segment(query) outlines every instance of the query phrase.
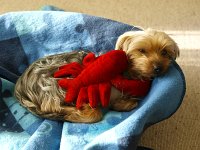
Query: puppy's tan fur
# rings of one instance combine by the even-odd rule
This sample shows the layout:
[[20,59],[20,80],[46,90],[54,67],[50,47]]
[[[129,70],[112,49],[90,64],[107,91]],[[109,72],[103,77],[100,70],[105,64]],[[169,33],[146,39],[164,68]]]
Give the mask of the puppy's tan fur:
[[[56,55],[49,56],[38,60],[31,65],[18,80],[15,87],[15,94],[20,103],[30,111],[35,114],[47,118],[61,120],[73,122],[79,122],[90,123],[99,121],[103,118],[100,107],[93,109],[86,103],[81,110],[77,110],[73,103],[69,104],[65,104],[64,101],[65,91],[57,86],[57,79],[53,78],[53,73],[57,70],[59,66],[75,61],[81,63],[85,55],[85,52],[74,52],[72,53],[68,53]],[[150,79],[160,75],[164,74],[167,70],[171,61],[175,59],[179,54],[179,50],[176,44],[168,35],[163,32],[153,30],[149,30],[143,31],[133,31],[127,32],[120,36],[117,41],[116,46],[116,50],[121,49],[125,51],[128,57],[129,63],[129,67],[128,71],[131,77],[139,79]],[[129,111],[137,106],[137,99],[128,97],[113,87],[112,87],[109,107],[114,110],[119,111]]]

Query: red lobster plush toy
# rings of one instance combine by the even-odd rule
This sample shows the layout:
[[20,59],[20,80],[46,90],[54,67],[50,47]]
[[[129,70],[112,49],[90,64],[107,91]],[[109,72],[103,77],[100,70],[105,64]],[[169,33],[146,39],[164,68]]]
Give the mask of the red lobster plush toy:
[[[59,70],[54,73],[54,78],[58,78],[65,77],[59,80],[58,83],[62,88],[67,89],[65,100],[67,102],[72,102],[76,100],[76,106],[79,110],[84,103],[89,103],[92,108],[96,108],[100,101],[103,107],[107,107],[109,105],[111,86],[114,86],[121,91],[127,94],[134,96],[145,96],[149,90],[150,86],[150,81],[133,80],[129,80],[123,77],[122,74],[126,70],[128,66],[128,62],[127,57],[124,51],[120,50],[113,50],[96,58],[93,53],[89,53],[83,60],[83,65],[76,62],[71,63],[60,67]],[[67,77],[74,77],[72,79],[66,78]]]

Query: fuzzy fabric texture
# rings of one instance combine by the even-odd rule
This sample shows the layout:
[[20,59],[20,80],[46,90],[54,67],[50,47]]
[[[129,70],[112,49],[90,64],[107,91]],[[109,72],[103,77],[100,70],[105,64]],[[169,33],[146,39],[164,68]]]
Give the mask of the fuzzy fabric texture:
[[[109,103],[110,96],[111,86],[107,87],[111,79],[112,79],[116,76],[122,73],[127,69],[128,65],[128,61],[125,52],[121,50],[112,50],[107,53],[96,58],[95,59],[94,54],[90,54],[85,57],[83,61],[83,66],[85,67],[81,67],[77,70],[81,70],[81,68],[84,68],[79,74],[76,78],[72,79],[60,79],[58,83],[61,87],[67,89],[66,96],[65,98],[66,102],[72,102],[76,100],[79,95],[79,97],[77,103],[78,108],[80,107],[83,102],[81,101],[80,97],[82,97],[83,92],[79,93],[79,91],[83,88],[88,87],[88,91],[89,95],[88,96],[91,108],[92,107],[97,107],[98,103],[98,99],[101,97],[102,106],[107,107]],[[58,70],[55,74],[54,76],[58,77],[59,72],[66,72],[66,76],[70,74],[67,69],[69,68],[71,73],[74,74],[73,71],[77,72],[75,68],[74,70],[70,67],[65,65],[65,67],[62,67],[63,69]],[[98,89],[102,91],[99,97]],[[74,63],[72,63],[72,67],[74,68]],[[101,83],[101,86],[96,85]],[[109,90],[104,92],[104,89]]]

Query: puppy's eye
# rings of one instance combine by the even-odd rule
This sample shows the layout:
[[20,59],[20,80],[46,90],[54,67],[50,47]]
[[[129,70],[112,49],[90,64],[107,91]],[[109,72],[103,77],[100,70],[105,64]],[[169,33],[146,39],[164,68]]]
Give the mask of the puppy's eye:
[[139,52],[143,53],[142,54],[146,53],[145,49],[139,49]]
[[167,54],[167,50],[163,49],[165,50],[162,50],[161,55],[163,56],[167,56],[168,52]]

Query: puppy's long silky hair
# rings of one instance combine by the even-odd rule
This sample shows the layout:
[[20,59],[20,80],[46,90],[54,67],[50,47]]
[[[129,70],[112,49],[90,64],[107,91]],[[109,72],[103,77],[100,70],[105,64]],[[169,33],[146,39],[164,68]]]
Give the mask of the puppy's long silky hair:
[[[85,113],[82,111],[78,111],[72,103],[67,105],[64,101],[65,93],[66,91],[59,87],[57,83],[57,79],[53,78],[53,74],[58,68],[58,67],[71,62],[75,62],[82,63],[82,60],[86,53],[82,51],[83,52],[76,52],[60,54],[45,57],[38,60],[31,64],[22,76],[18,80],[15,87],[15,95],[21,104],[34,114],[42,117],[47,118],[59,120],[63,120],[77,122],[91,122],[91,119],[95,120],[92,118],[90,118],[91,112],[86,111],[89,110],[88,106],[84,106],[83,111],[85,108]],[[100,120],[102,115],[98,113],[97,109],[93,111],[93,117],[97,113],[96,120]]]

